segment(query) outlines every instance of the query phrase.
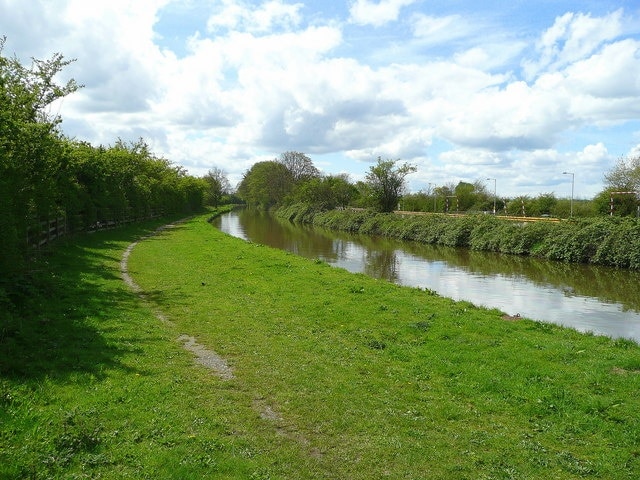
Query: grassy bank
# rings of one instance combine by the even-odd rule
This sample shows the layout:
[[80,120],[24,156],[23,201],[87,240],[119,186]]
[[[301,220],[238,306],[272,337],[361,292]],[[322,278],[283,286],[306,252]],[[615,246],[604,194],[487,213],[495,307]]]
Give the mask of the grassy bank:
[[[422,290],[400,287],[230,237],[212,228],[202,215],[139,243],[129,256],[129,273],[147,295],[144,303],[120,280],[119,263],[126,245],[145,232],[139,228],[95,234],[59,250],[49,260],[47,281],[54,302],[32,304],[23,324],[2,335],[0,354],[0,478],[329,478],[342,479],[399,478],[514,479],[636,478],[640,472],[640,398],[640,348],[633,342],[583,335],[567,329],[523,320],[507,322],[499,312],[445,299]],[[226,380],[196,362],[176,339],[187,334],[228,361],[234,377]]]
[[523,223],[511,221],[489,215],[449,216],[443,214],[431,215],[411,215],[381,214],[370,211],[342,210],[319,211],[305,204],[298,204],[278,209],[277,216],[296,222],[308,223],[327,228],[373,235],[382,235],[406,240],[457,247],[465,247],[475,250],[530,256],[575,263],[587,263],[640,270],[640,221],[634,218],[606,217],[573,220],[556,223],[549,222]]
[[210,372],[194,366],[192,357],[176,342],[177,330],[158,320],[150,307],[142,302],[122,281],[119,270],[122,254],[128,244],[159,227],[158,222],[79,237],[44,256],[22,285],[10,292],[11,311],[4,310],[0,327],[0,479],[97,478],[173,479],[180,478],[262,478],[269,462],[258,453],[253,433],[246,431],[254,420],[253,411],[242,407],[242,394],[222,383],[212,389]]

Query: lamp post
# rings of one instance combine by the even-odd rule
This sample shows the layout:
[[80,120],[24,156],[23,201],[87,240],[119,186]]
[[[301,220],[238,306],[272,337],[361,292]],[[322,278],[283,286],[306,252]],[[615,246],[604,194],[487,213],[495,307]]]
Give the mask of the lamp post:
[[570,206],[570,217],[574,216],[573,215],[573,208],[574,188],[574,182],[575,176],[573,172],[569,172],[565,171],[564,173],[563,171],[563,175],[571,175],[572,179],[571,195]]
[[493,214],[496,215],[496,179],[494,178],[488,178],[485,180],[493,180],[494,184],[494,195],[493,210]]
[[433,184],[435,187],[435,184],[431,182],[429,182],[429,190],[433,197],[433,213],[437,212],[436,211],[436,200],[435,189],[434,187],[433,192],[431,188]]

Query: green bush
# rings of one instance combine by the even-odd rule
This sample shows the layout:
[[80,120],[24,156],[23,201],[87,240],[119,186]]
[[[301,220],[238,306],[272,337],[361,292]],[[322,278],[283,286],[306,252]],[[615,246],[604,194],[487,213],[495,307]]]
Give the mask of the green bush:
[[640,225],[637,221],[626,219],[609,235],[598,246],[592,260],[595,263],[633,269],[640,269]]
[[546,258],[568,262],[581,263],[589,263],[595,254],[598,247],[612,230],[615,224],[611,221],[595,219],[596,220],[571,221],[560,224],[553,235],[548,235],[544,240],[539,253]]
[[440,214],[434,215],[412,215],[382,214],[371,211],[350,209],[325,211],[320,212],[305,204],[297,204],[278,210],[277,215],[291,221],[309,223],[326,228],[370,235],[379,235],[422,243],[469,248],[473,250],[519,255],[528,255],[566,262],[599,264],[623,268],[640,269],[640,225],[637,220],[605,217],[557,222],[535,222],[531,223],[517,222],[489,215],[449,216]]

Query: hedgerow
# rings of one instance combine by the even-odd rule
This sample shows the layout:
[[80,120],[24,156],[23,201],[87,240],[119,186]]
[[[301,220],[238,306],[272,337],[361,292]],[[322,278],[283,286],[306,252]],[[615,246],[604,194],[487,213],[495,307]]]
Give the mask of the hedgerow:
[[371,235],[381,235],[420,243],[469,248],[475,250],[537,257],[572,263],[589,263],[638,270],[640,266],[640,224],[636,219],[628,218],[610,217],[554,222],[518,222],[488,215],[476,215],[458,216],[378,213],[372,211],[348,209],[324,211],[315,210],[304,204],[295,204],[277,211],[277,215],[293,222],[308,223],[325,228]]

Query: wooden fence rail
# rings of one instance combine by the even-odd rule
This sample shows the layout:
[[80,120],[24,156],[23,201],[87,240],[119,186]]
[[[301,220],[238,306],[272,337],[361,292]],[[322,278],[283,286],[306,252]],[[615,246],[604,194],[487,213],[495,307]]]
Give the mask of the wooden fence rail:
[[54,219],[50,219],[41,221],[32,226],[27,229],[27,244],[32,247],[39,248],[57,238],[66,235],[67,231],[67,223],[65,217],[57,217]]
[[77,218],[69,223],[64,215],[54,219],[42,220],[33,224],[27,230],[27,245],[33,248],[39,248],[56,239],[73,232],[95,232],[101,230],[116,228],[120,226],[161,217],[165,214],[163,210],[154,210],[143,216],[139,216],[129,215],[110,220],[98,221],[88,226],[74,227],[74,222],[77,225],[84,225],[82,219]]

